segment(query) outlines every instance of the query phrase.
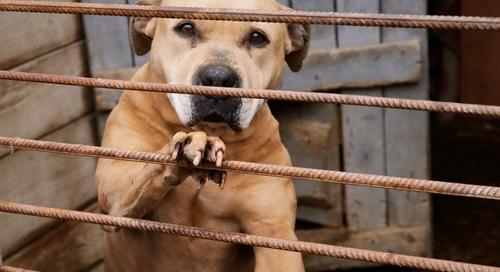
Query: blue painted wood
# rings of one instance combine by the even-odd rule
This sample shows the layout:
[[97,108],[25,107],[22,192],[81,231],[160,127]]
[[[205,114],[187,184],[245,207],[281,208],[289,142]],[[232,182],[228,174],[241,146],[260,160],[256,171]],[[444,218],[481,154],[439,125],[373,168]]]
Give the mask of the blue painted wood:
[[[421,112],[387,109],[385,117],[387,174],[393,176],[420,178],[429,178],[429,113]],[[417,225],[430,225],[430,198],[428,194],[406,192],[389,190],[388,194],[389,216],[388,221],[391,226],[403,227]],[[427,38],[427,30],[388,28],[382,30],[382,38],[384,42],[390,42],[414,39],[420,40],[422,47],[422,78],[418,85],[389,87],[384,89],[384,96],[418,99],[429,99],[429,72]],[[386,13],[427,14],[427,0],[382,0],[382,12]]]
[[[385,175],[385,152],[384,129],[384,108],[361,107],[341,105],[344,155],[344,166],[346,171]],[[347,222],[347,227],[351,230],[373,229],[386,227],[387,205],[386,190],[352,186],[345,186],[345,210]],[[369,44],[378,44],[381,40],[379,28],[369,27],[338,26],[338,39],[339,47],[345,47]],[[380,0],[337,0],[337,8],[339,12],[366,12],[377,13],[380,9]],[[376,89],[343,91],[348,94],[382,96],[382,89]],[[371,71],[359,70],[354,70],[350,73],[366,73]]]

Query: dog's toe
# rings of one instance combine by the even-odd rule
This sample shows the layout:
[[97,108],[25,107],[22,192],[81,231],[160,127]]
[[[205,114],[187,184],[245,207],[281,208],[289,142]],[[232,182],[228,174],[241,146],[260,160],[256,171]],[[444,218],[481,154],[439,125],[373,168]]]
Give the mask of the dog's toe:
[[198,166],[204,158],[207,162],[215,163],[219,168],[222,164],[222,162],[225,157],[225,143],[217,137],[210,137],[204,132],[193,132],[188,134],[180,131],[179,133],[175,134],[170,144],[167,152],[172,160],[178,160],[181,156],[191,162],[194,166]]
[[221,167],[222,166],[222,162],[225,157],[225,146],[224,142],[217,137],[208,137],[208,147],[206,153],[206,159],[210,162],[215,163],[217,167]]
[[192,162],[194,166],[198,166],[203,158],[206,151],[208,138],[205,132],[194,132],[190,133],[183,149],[183,154],[185,158]]
[[[215,164],[217,167],[221,167],[226,153],[226,148],[224,142],[217,137],[210,137],[204,132],[196,132],[188,133],[180,132],[175,134],[170,144],[169,144],[167,152],[172,160],[186,160],[196,166],[200,165],[203,160],[207,162]],[[225,182],[226,173],[221,171],[193,170],[192,174],[199,183],[201,188],[207,181],[211,181],[217,184],[223,189]],[[177,180],[166,174],[167,179],[163,179],[170,184],[177,184]]]
[[177,132],[173,137],[167,149],[167,153],[172,160],[176,160],[182,149],[189,136],[187,133],[183,132]]

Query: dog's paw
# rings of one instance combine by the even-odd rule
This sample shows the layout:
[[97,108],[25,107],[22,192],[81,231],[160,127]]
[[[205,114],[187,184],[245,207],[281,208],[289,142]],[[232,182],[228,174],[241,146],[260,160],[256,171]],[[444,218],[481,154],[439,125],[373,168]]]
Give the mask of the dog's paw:
[[[225,156],[225,144],[217,137],[210,137],[204,132],[194,132],[190,133],[178,132],[174,136],[168,147],[168,151],[167,152],[172,160],[181,161],[187,161],[195,166],[199,166],[202,161],[215,164],[216,166],[220,167]],[[224,185],[226,173],[220,171],[198,170],[194,170],[192,174],[202,187],[208,179],[218,184],[222,189]]]

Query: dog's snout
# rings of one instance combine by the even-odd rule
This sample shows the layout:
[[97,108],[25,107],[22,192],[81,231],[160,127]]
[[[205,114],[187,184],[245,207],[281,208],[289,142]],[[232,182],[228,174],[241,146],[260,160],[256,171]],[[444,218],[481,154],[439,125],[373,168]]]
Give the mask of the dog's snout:
[[199,71],[198,76],[198,85],[204,86],[217,87],[236,87],[234,88],[240,87],[241,81],[239,76],[235,70],[225,65],[216,64],[212,64],[204,67]]

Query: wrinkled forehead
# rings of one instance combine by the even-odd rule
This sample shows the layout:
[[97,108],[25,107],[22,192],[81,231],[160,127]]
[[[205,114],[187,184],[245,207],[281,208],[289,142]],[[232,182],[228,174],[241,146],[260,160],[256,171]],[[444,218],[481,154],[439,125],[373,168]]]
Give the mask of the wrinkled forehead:
[[276,10],[280,9],[280,5],[274,0],[162,0],[162,6],[168,6],[191,7],[218,8],[251,9],[272,10]]

